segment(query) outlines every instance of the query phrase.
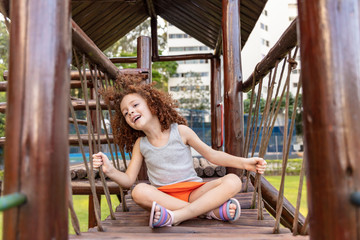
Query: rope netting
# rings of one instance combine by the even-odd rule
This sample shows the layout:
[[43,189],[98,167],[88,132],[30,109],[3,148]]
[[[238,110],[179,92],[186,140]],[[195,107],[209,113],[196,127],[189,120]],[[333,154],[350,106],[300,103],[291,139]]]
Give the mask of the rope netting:
[[[112,144],[112,139],[109,133],[103,112],[102,105],[102,99],[99,91],[111,86],[111,82],[106,74],[99,71],[97,66],[89,62],[86,58],[84,54],[79,53],[74,49],[75,66],[78,70],[83,98],[85,103],[86,119],[77,119],[75,111],[72,102],[73,97],[69,94],[69,103],[70,113],[72,118],[71,121],[74,125],[78,140],[78,145],[80,149],[89,182],[93,200],[95,216],[98,231],[104,231],[101,221],[101,210],[95,184],[95,172],[93,168],[93,163],[92,154],[102,151],[101,130],[103,127],[106,138],[106,142],[110,153],[110,157],[114,167],[120,171],[120,165],[118,153],[118,148],[116,144]],[[99,173],[104,192],[109,209],[111,219],[116,219],[113,209],[109,190],[102,167],[99,168]],[[79,128],[79,123],[86,120],[86,124],[88,141],[87,142],[89,147],[88,150],[89,156],[87,160],[84,144]],[[79,224],[72,202],[72,196],[70,196],[70,210],[73,227],[76,234],[80,234]],[[120,185],[120,199],[123,211],[127,211],[127,208],[123,190]],[[90,99],[94,99],[96,103],[96,110],[90,110],[89,103]],[[124,150],[119,148],[122,158],[126,170],[127,166]],[[111,122],[113,116],[110,105],[106,105],[109,117]],[[90,70],[90,79],[87,74]]]
[[[250,105],[245,136],[244,147],[243,152],[245,157],[253,157],[258,145],[258,156],[264,158],[266,153],[273,130],[280,111],[283,100],[285,100],[285,106],[283,110],[283,116],[284,120],[282,162],[281,181],[277,198],[275,224],[273,231],[275,233],[279,233],[281,215],[283,207],[285,178],[295,121],[301,87],[301,76],[298,82],[291,119],[289,119],[290,79],[292,71],[296,69],[297,63],[295,60],[298,50],[297,46],[293,51],[292,56],[290,51],[287,56],[282,59],[277,61],[274,68],[268,73],[267,89],[267,93],[262,93],[265,78],[261,78],[257,86],[255,83],[258,64],[254,70],[250,101]],[[257,205],[259,220],[263,219],[263,202],[261,190],[262,175],[246,172],[246,187],[245,191],[248,191],[248,185],[250,177],[254,179],[254,192],[252,200],[252,209]],[[304,173],[304,161],[302,161],[302,165],[300,173],[299,189],[296,206],[292,230],[294,235],[298,234],[298,225],[300,204]],[[266,100],[262,110],[260,106],[261,102],[261,96],[266,94]],[[300,234],[307,233],[307,221],[306,219]],[[283,77],[287,66],[287,76],[283,84]],[[279,75],[278,70],[281,60],[283,64]]]

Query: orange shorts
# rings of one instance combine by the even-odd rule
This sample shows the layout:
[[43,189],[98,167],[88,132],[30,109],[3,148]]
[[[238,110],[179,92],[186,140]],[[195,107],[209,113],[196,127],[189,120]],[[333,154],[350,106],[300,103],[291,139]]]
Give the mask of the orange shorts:
[[160,187],[157,189],[167,194],[184,201],[189,202],[189,197],[191,193],[191,192],[205,184],[205,182],[180,182],[182,183],[177,183]]

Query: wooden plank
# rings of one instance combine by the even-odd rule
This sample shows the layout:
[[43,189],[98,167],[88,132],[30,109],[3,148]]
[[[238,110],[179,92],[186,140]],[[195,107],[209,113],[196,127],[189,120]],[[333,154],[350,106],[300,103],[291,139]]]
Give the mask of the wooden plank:
[[324,2],[312,1],[299,1],[301,70],[303,85],[304,129],[305,154],[307,173],[310,223],[310,238],[315,239],[342,239],[346,240],[355,239],[360,239],[360,207],[352,204],[349,199],[352,193],[360,190],[360,136],[360,93],[360,47],[354,47],[360,45],[360,23],[359,0],[353,0],[343,1],[329,0]]
[[[89,181],[85,180],[80,180],[82,181],[72,181],[71,183],[73,194],[74,195],[90,195],[92,194],[90,186]],[[112,181],[107,181],[107,184],[109,188],[110,194],[120,194],[120,189],[118,184]],[[104,195],[104,190],[101,181],[97,180],[95,180],[95,185],[96,193],[99,194]]]
[[85,33],[73,20],[71,21],[72,27],[72,37],[74,46],[83,53],[87,55],[91,62],[97,65],[101,71],[108,73],[111,78],[116,79],[118,73],[118,69],[117,68],[104,54],[96,45]]
[[108,232],[104,233],[85,233],[81,236],[76,237],[76,236],[69,238],[72,239],[120,239],[118,238],[125,239],[172,239],[176,240],[191,239],[203,240],[216,239],[251,240],[269,240],[273,239],[292,240],[303,240],[309,238],[303,237],[294,237],[290,235],[286,234],[273,235],[269,234],[251,234],[245,233],[239,234],[235,234],[224,232],[206,233],[192,234],[194,233],[180,234],[175,234],[177,233],[171,234],[157,234],[154,230],[154,233],[112,233]]
[[266,212],[264,212],[265,220],[257,220],[257,209],[244,209],[245,205],[250,206],[252,194],[250,191],[249,193],[240,193],[235,196],[242,205],[242,214],[238,221],[231,223],[215,220],[196,218],[186,221],[177,226],[169,228],[152,229],[148,227],[149,212],[142,209],[132,201],[130,196],[126,196],[127,204],[130,210],[129,212],[120,212],[122,207],[118,206],[116,214],[116,220],[111,220],[109,216],[102,223],[106,232],[100,233],[95,229],[90,229],[88,233],[84,233],[80,236],[70,236],[70,239],[110,239],[122,237],[120,239],[211,239],[265,239],[269,240],[274,239],[285,239],[308,240],[309,236],[292,236],[289,229],[281,228],[280,234],[272,234],[272,230],[275,222],[273,218]]

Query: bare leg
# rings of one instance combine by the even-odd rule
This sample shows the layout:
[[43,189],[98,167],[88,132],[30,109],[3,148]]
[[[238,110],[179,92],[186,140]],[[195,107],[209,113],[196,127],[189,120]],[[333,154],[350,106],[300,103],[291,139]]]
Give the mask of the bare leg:
[[[200,197],[205,193],[216,187],[220,185],[222,180],[220,177],[219,179],[217,179],[207,183],[195,190],[191,193],[189,198],[189,202],[193,202]],[[229,209],[230,216],[232,219],[235,215],[237,206],[234,204],[230,204]],[[212,209],[213,212],[217,218],[220,218],[219,207],[222,203],[214,209]],[[201,216],[205,217],[207,213]],[[227,198],[225,201],[228,200]],[[232,175],[230,174],[229,174],[230,176]],[[235,178],[237,178],[236,175]],[[239,192],[241,190],[240,188]],[[241,186],[241,181],[240,184]]]
[[152,206],[153,201],[157,202],[159,204],[167,209],[172,210],[178,210],[190,204],[177,198],[171,196],[167,194],[162,192],[155,187],[148,184],[143,183],[139,183],[141,184],[136,185],[134,189],[132,191],[132,197],[135,202],[143,208],[147,210],[150,210]]
[[199,191],[193,192],[192,197],[196,199],[188,205],[178,210],[174,210],[174,224],[177,224],[181,222],[206,213],[218,207],[230,198],[232,197],[240,191],[242,186],[241,181],[239,177],[233,174],[229,174],[225,176],[216,180],[221,182],[215,187],[206,192],[202,191],[205,189],[196,189]]
[[[190,197],[190,203],[185,202],[163,193],[162,194],[150,195],[152,193],[147,193],[147,196],[151,196],[151,199],[147,199],[146,206],[150,207],[149,202],[155,201],[169,210],[173,210],[174,214],[173,224],[176,225],[183,221],[199,216],[217,208],[222,204],[241,190],[241,181],[237,175],[230,174],[211,182],[210,182],[195,190],[193,192]],[[155,210],[154,219],[157,221],[160,217],[160,209],[158,206]],[[234,216],[236,207],[232,204],[230,208],[230,215]]]

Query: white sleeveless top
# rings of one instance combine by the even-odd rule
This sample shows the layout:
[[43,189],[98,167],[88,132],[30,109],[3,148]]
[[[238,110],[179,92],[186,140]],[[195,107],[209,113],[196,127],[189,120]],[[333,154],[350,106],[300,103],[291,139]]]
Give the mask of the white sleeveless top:
[[203,180],[196,174],[193,163],[190,146],[184,144],[182,140],[179,132],[177,123],[172,123],[170,129],[170,135],[167,145],[160,147],[155,147],[149,142],[146,136],[141,138],[140,143],[140,151],[143,156],[147,166],[147,173],[151,184],[157,187],[182,182],[202,182]]

